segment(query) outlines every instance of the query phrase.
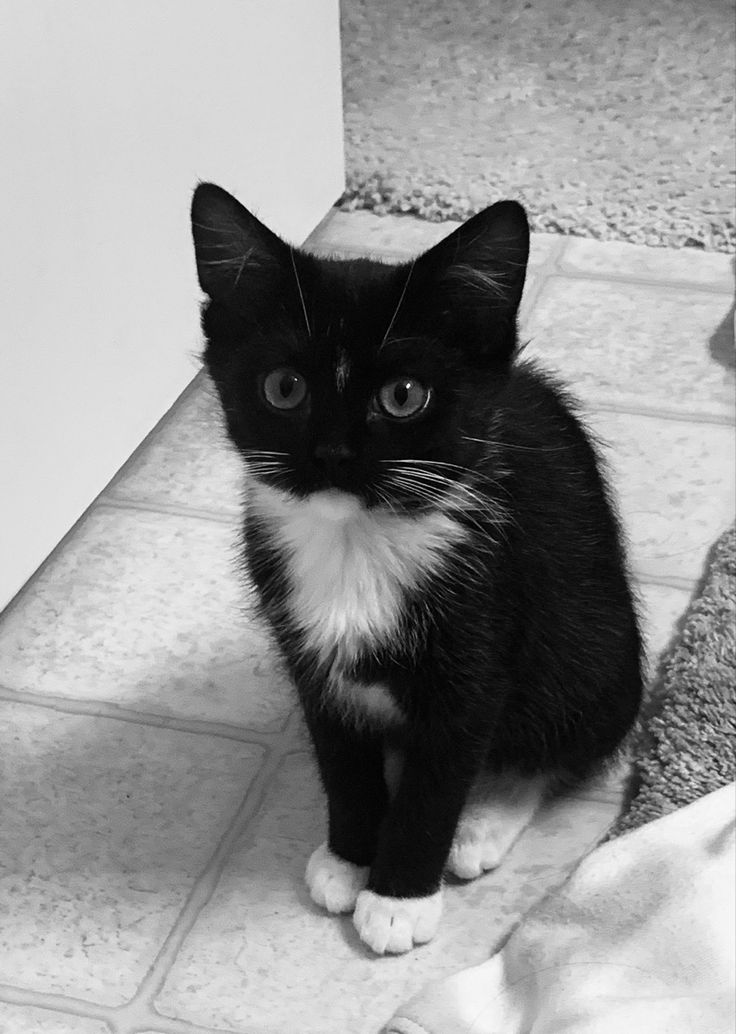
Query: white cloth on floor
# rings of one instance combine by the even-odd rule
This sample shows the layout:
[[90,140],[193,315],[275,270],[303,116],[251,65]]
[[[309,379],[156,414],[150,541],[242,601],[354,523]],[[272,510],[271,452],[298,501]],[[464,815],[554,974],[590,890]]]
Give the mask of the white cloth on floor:
[[595,849],[584,859],[569,881],[531,911],[496,956],[430,987],[401,1008],[386,1029],[387,1034],[733,1034],[736,1029],[736,784],[731,784],[685,807]]

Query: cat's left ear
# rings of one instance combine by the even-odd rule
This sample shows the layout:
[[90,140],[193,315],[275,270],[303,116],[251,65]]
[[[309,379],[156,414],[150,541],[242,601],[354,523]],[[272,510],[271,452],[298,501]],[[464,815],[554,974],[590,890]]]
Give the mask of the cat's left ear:
[[516,342],[516,319],[525,280],[529,249],[529,225],[524,207],[513,200],[498,202],[474,216],[418,260],[435,291],[435,300],[445,325],[458,336],[458,342],[471,351],[505,359],[512,352]]
[[257,309],[263,300],[273,295],[288,258],[288,246],[228,192],[211,183],[200,183],[194,193],[191,212],[192,228],[199,282],[202,289],[212,300],[246,310]]

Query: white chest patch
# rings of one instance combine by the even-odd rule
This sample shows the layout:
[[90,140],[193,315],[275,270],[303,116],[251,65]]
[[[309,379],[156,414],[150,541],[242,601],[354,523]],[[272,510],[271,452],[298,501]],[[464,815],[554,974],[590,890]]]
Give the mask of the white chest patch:
[[397,633],[405,591],[420,585],[441,568],[452,545],[465,537],[465,529],[449,515],[438,512],[414,517],[397,514],[385,509],[366,509],[356,496],[336,490],[315,493],[306,500],[295,498],[292,494],[255,481],[250,485],[250,504],[265,520],[274,538],[286,554],[291,586],[291,612],[302,633],[305,646],[315,650],[323,663],[334,654],[333,672],[337,675],[356,658],[360,650],[388,644]]
[[380,726],[400,724],[404,717],[400,709],[385,686],[380,683],[374,683],[369,685],[359,684],[349,679],[337,676],[331,680],[328,690],[333,701],[344,714],[358,722],[365,721]]

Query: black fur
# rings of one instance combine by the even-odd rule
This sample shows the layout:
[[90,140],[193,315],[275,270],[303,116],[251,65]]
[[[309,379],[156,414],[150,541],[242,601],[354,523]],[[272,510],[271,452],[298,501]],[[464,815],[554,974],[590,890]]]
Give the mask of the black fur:
[[[287,452],[285,468],[260,476],[301,496],[332,485],[357,494],[369,508],[381,505],[381,490],[396,509],[419,515],[432,504],[406,487],[389,489],[381,480],[385,460],[408,458],[437,461],[474,492],[456,518],[472,532],[465,544],[451,549],[442,575],[405,597],[401,641],[359,655],[349,674],[356,682],[384,682],[405,717],[400,726],[384,729],[348,719],[330,705],[323,692],[326,669],[300,643],[288,606],[290,590],[285,563],[263,520],[246,519],[244,556],[267,617],[299,694],[329,805],[329,847],[355,864],[371,866],[369,888],[383,895],[413,897],[437,889],[467,791],[482,766],[584,775],[614,752],[635,718],[641,694],[640,643],[617,522],[602,479],[599,460],[567,394],[550,376],[518,355],[515,326],[529,249],[526,218],[520,206],[505,201],[478,215],[414,263],[390,266],[366,260],[323,260],[289,248],[223,191],[204,183],[194,194],[193,223],[200,281],[210,300],[203,310],[206,364],[220,394],[233,443],[247,455],[252,448]],[[375,393],[391,376],[401,374],[432,387],[431,401],[418,417],[398,420],[376,413]],[[299,370],[311,387],[307,401],[294,411],[276,412],[262,398],[263,375],[284,364]],[[382,773],[383,742],[388,738],[400,745],[405,760],[399,789],[390,804]],[[350,358],[351,374],[343,396],[334,388],[334,365],[340,349]]]

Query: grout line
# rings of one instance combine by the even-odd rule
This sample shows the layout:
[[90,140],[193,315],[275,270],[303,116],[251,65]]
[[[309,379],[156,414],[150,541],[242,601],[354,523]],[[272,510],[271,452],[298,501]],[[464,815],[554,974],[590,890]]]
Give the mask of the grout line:
[[61,1012],[67,1015],[99,1020],[106,1023],[114,1029],[116,1025],[114,1018],[115,1006],[106,1006],[74,997],[54,993],[42,992],[30,989],[24,989],[0,983],[0,1001],[8,1004],[26,1006]]
[[205,1027],[183,1020],[161,1016],[152,1009],[150,1013],[142,1022],[126,1028],[126,1034],[146,1034],[150,1031],[156,1034],[239,1034],[233,1028]]
[[[551,246],[544,261],[541,265],[542,268],[547,267],[547,272],[556,272],[561,268],[561,264],[568,247],[569,236],[561,235],[550,235],[556,237]],[[532,243],[534,235],[532,233]]]
[[721,296],[730,301],[733,297],[733,286],[719,286],[701,282],[695,282],[686,278],[660,278],[655,275],[628,275],[620,273],[587,271],[573,268],[564,264],[564,257],[557,267],[555,275],[569,279],[585,281],[592,283],[607,282],[619,284],[670,288],[674,290],[694,290],[708,295]]
[[163,1034],[238,1034],[234,1030],[217,1027],[204,1026],[190,1021],[161,1016],[154,1008],[140,1001],[134,1000],[119,1009],[116,1018],[120,1028],[120,1034],[142,1034],[153,1031]]
[[212,897],[227,862],[243,832],[262,807],[272,779],[289,750],[283,745],[269,751],[233,819],[199,878],[195,883],[181,911],[130,1004],[141,1003],[153,1009],[153,1002],[160,992],[184,942],[202,911]]
[[702,425],[714,425],[732,428],[736,419],[736,415],[709,413],[700,413],[693,411],[681,411],[623,402],[611,402],[591,396],[583,402],[583,407],[589,415],[596,410],[606,412],[665,419],[669,421]]
[[[534,308],[544,287],[553,273],[553,269],[549,268],[549,263],[545,263],[542,267],[529,271],[517,318],[519,338],[524,339],[524,326],[531,316]],[[533,286],[530,291],[527,287],[527,283],[533,279]]]
[[698,579],[689,579],[676,576],[664,575],[660,575],[653,573],[647,573],[645,568],[638,569],[634,567],[633,574],[637,586],[643,587],[647,585],[652,585],[676,589],[691,594],[696,586]]
[[158,502],[152,502],[144,500],[138,500],[132,497],[122,496],[118,497],[107,497],[99,499],[94,506],[97,511],[106,508],[166,514],[204,520],[225,525],[234,525],[242,520],[242,514],[234,510],[230,512],[201,509],[187,506],[183,504],[172,504],[164,501]]
[[270,747],[281,738],[286,736],[289,724],[288,718],[281,727],[270,730],[259,730],[224,722],[209,721],[205,719],[191,719],[123,708],[109,702],[96,700],[80,700],[47,694],[33,694],[8,688],[0,684],[0,699],[7,702],[42,708],[62,713],[103,718],[197,735],[203,735]]
[[132,1003],[115,1006],[107,1006],[65,995],[19,988],[11,985],[0,984],[0,1003],[41,1009],[58,1013],[66,1017],[75,1017],[96,1020],[106,1024],[114,1034],[131,1034],[152,1030],[166,1034],[237,1034],[237,1032],[217,1027],[205,1027],[188,1021],[162,1017],[153,1009],[132,1007]]

